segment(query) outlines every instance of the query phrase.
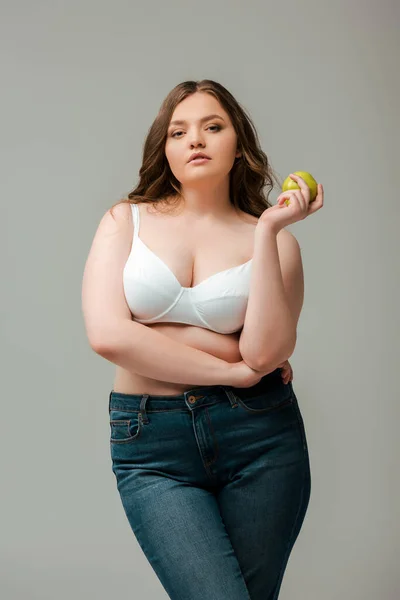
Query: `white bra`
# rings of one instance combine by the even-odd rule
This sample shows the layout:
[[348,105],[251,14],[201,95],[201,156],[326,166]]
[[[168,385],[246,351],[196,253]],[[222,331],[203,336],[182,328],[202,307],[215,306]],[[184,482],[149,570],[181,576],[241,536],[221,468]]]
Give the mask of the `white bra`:
[[138,206],[132,202],[131,206],[134,226],[134,232],[131,250],[123,270],[123,285],[125,297],[134,320],[140,323],[171,322],[187,324],[206,328],[222,334],[232,333],[242,328],[248,300],[252,259],[244,263],[214,274],[193,287],[183,287],[168,266],[139,239],[140,217]]

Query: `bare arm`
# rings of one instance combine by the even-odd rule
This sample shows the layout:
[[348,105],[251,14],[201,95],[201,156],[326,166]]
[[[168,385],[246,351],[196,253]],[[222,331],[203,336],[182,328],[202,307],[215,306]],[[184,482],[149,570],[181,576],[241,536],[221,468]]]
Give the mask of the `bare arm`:
[[104,342],[92,348],[100,355],[125,369],[133,371],[143,376],[162,381],[168,382],[198,385],[231,385],[233,364],[212,355],[169,338],[161,333],[142,324],[132,321],[125,320],[115,323],[107,332],[103,331]]
[[290,232],[283,230],[279,232],[279,244],[277,234],[271,226],[258,223],[255,238],[253,264],[250,286],[250,291],[244,324],[239,343],[240,352],[248,365],[261,370],[275,358],[279,364],[291,356],[295,348],[297,336],[297,325],[303,301],[303,274],[300,250],[297,240]]

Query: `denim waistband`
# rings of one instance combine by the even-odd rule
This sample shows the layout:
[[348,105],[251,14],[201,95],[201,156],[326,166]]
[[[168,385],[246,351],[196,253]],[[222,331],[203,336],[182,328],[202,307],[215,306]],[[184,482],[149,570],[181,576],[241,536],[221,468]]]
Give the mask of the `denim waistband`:
[[236,394],[241,398],[246,398],[260,394],[265,391],[274,389],[275,387],[284,385],[281,376],[281,367],[262,377],[260,381],[253,386],[246,388],[237,388],[233,386],[225,385],[200,386],[187,390],[181,394],[173,395],[133,394],[119,392],[112,390],[109,395],[109,412],[112,408],[127,409],[140,403],[140,411],[144,407],[147,401],[156,402],[159,407],[161,402],[167,405],[170,409],[182,407],[184,405],[192,405],[197,404],[206,397],[226,395],[231,402],[232,406],[236,406]]

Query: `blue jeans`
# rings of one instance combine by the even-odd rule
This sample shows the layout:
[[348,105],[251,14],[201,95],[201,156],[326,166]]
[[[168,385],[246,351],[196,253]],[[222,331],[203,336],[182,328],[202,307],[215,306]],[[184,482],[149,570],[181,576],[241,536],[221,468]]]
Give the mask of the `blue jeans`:
[[111,391],[109,396],[110,444],[113,471],[124,510],[135,537],[169,597],[174,600],[276,600],[291,551],[303,523],[311,491],[310,465],[304,425],[292,383],[283,384],[279,368],[261,379],[256,385],[246,388],[219,385],[194,388],[178,395],[127,394]]

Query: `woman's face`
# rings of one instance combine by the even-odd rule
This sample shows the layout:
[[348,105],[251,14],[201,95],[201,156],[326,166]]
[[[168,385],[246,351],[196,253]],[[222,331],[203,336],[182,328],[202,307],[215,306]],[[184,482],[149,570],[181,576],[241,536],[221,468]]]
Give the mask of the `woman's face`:
[[[176,178],[182,185],[189,184],[204,183],[209,180],[214,183],[226,177],[232,168],[235,158],[241,154],[237,149],[237,136],[229,116],[221,106],[215,97],[207,93],[201,92],[196,92],[182,101],[175,109],[170,121],[165,148],[166,157],[172,172]],[[195,152],[203,152],[212,159],[199,164],[195,162],[189,162],[190,156]],[[215,116],[208,118],[209,115],[219,115],[221,119]],[[175,124],[177,120],[185,122]]]

